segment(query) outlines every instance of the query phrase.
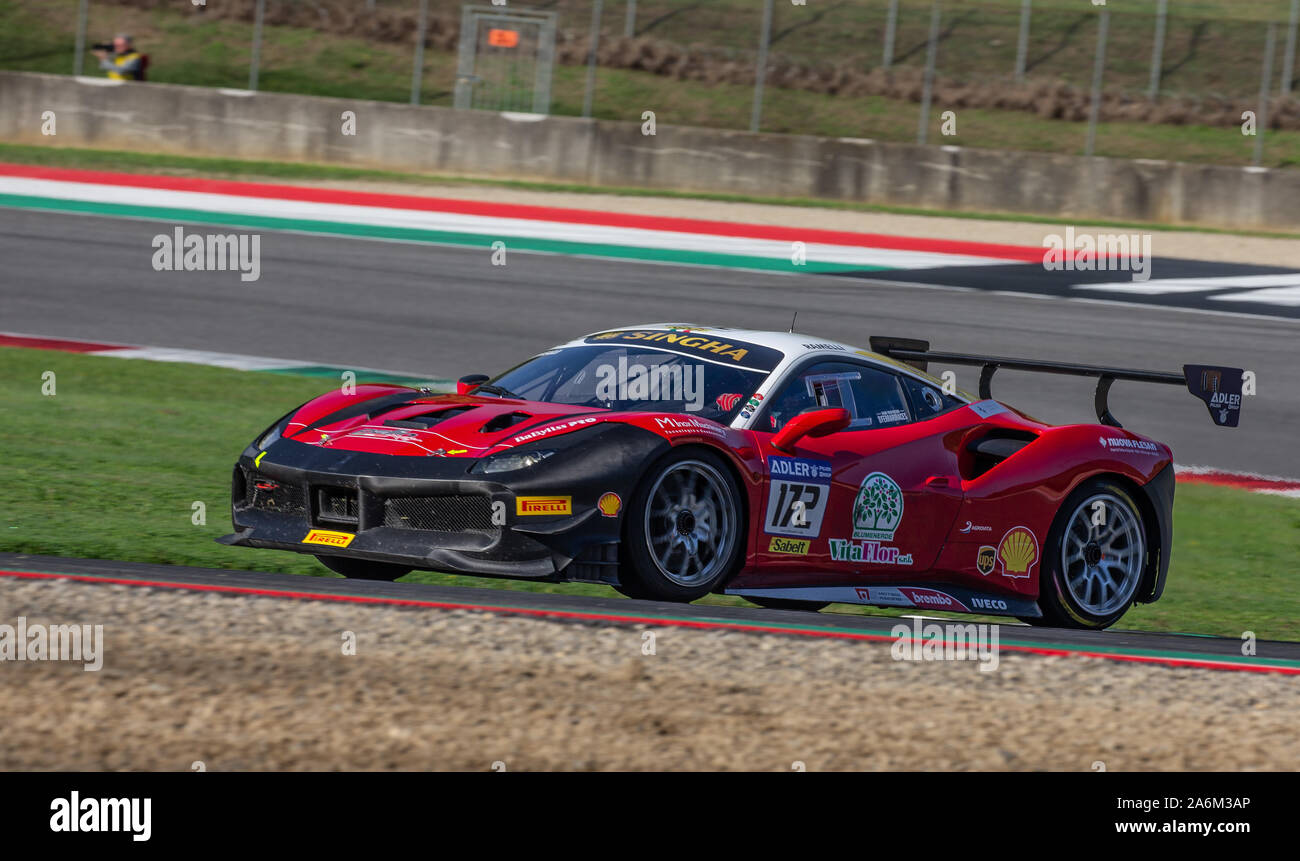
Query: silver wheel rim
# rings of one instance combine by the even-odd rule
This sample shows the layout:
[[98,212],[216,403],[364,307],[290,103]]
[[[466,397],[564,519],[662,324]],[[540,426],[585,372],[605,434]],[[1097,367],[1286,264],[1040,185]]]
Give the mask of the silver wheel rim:
[[644,531],[649,554],[661,574],[672,583],[684,587],[695,587],[712,581],[727,563],[734,545],[736,533],[736,514],[728,481],[713,467],[696,459],[676,463],[660,474],[649,492],[644,519]]
[[1105,617],[1128,606],[1141,578],[1145,563],[1145,538],[1139,518],[1127,502],[1112,493],[1098,493],[1090,496],[1079,504],[1069,517],[1062,540],[1061,561],[1065,584],[1071,596],[1081,609],[1094,616]]

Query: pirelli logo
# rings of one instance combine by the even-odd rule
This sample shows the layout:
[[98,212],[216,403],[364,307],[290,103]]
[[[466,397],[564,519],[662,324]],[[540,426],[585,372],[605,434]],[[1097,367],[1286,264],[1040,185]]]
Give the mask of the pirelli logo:
[[810,540],[804,539],[791,539],[775,537],[770,540],[769,552],[794,555],[808,555],[810,548]]
[[516,497],[516,512],[518,516],[539,515],[567,515],[572,514],[572,496],[547,496],[543,497]]
[[355,538],[355,534],[314,529],[309,531],[302,541],[304,543],[338,547],[347,547]]

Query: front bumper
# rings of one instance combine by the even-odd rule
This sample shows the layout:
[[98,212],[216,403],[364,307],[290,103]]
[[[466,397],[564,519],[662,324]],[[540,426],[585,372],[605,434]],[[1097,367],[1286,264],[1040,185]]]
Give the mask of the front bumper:
[[[495,475],[470,474],[474,458],[408,457],[331,450],[283,439],[263,453],[250,449],[237,461],[232,478],[232,533],[216,540],[224,544],[353,558],[445,572],[540,580],[577,580],[617,584],[617,554],[623,511],[647,458],[665,443],[634,429],[621,427],[599,446],[561,452],[530,469]],[[528,499],[560,500],[553,512],[525,513]],[[622,503],[612,516],[597,507],[601,498],[612,491]],[[342,534],[341,544],[312,543],[321,531]]]

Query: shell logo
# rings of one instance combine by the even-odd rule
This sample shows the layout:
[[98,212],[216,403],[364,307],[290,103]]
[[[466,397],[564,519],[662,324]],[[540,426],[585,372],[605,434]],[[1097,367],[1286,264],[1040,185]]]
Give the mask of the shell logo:
[[599,499],[597,503],[597,507],[601,514],[606,517],[616,517],[621,509],[622,503],[620,496],[614,492],[605,492]]
[[1037,539],[1027,527],[1017,526],[1006,532],[998,546],[997,554],[1002,563],[1002,575],[1012,578],[1028,578],[1034,564],[1038,561],[1039,549]]

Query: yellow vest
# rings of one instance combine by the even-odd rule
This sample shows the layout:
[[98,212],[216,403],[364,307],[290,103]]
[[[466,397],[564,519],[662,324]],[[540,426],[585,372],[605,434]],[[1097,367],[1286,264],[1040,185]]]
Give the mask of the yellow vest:
[[[115,55],[111,58],[114,65],[120,67],[131,61],[140,57],[140,53],[133,49],[122,55]],[[108,78],[114,80],[135,80],[137,76],[124,74],[118,71],[109,70],[107,73]]]

